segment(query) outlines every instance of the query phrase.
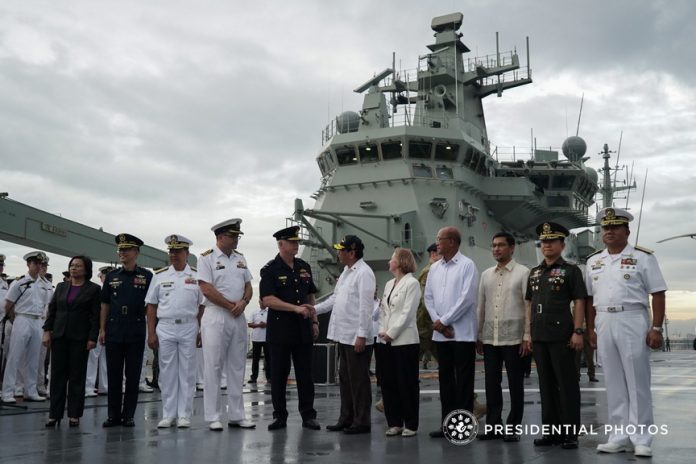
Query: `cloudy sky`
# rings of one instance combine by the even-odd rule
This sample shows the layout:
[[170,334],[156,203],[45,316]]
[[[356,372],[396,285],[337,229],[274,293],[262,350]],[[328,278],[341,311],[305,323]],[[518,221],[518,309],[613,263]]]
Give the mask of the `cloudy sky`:
[[[621,164],[633,165],[639,187],[649,170],[639,243],[656,251],[669,285],[669,309],[672,319],[696,317],[696,243],[686,238],[657,245],[659,239],[696,230],[694,187],[696,180],[696,68],[693,58],[695,3],[688,1],[507,1],[331,0],[265,1],[51,1],[20,0],[0,3],[0,189],[13,199],[113,233],[128,231],[159,247],[165,234],[179,233],[194,239],[196,253],[212,246],[211,225],[229,217],[242,216],[245,235],[240,246],[255,271],[276,252],[271,233],[284,226],[297,196],[311,206],[309,196],[319,185],[319,172],[314,159],[320,148],[321,128],[340,111],[359,108],[362,99],[351,90],[391,64],[392,51],[400,68],[413,69],[431,41],[430,18],[455,11],[464,12],[463,39],[475,55],[495,52],[495,31],[500,31],[501,50],[524,49],[525,37],[530,37],[534,84],[487,98],[485,105],[490,138],[495,145],[529,147],[532,128],[539,146],[559,147],[567,135],[574,135],[581,94],[585,96],[580,135],[586,139],[592,167],[601,166],[600,150],[605,142],[615,151],[622,131]],[[6,272],[12,276],[26,271],[20,258],[28,249],[0,241],[0,252],[8,255]],[[68,260],[52,255],[53,272],[64,269]],[[631,194],[630,207],[638,212],[642,190]]]

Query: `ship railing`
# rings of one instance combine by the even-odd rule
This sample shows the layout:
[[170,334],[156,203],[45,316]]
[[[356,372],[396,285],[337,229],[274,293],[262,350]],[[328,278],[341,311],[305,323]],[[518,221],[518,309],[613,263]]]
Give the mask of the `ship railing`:
[[499,75],[484,77],[480,79],[480,84],[484,86],[502,84],[508,81],[515,82],[521,80],[528,79],[530,76],[527,68],[524,68],[506,72]]
[[529,160],[533,158],[531,147],[518,147],[516,146],[508,147],[491,144],[491,155],[497,162],[524,160]]
[[[513,65],[515,62],[514,58],[516,54],[516,50],[512,50],[495,54],[490,54],[463,59],[461,65],[463,72],[474,72],[479,67],[483,67],[487,69]],[[432,71],[433,68],[444,67],[454,69],[457,54],[446,51],[441,53],[433,53],[428,55],[422,56],[419,61],[417,71],[421,72]]]

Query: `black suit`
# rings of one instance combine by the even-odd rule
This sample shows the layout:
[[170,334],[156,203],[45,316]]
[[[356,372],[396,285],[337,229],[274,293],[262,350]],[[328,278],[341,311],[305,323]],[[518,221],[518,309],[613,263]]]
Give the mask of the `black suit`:
[[43,330],[51,332],[51,373],[50,396],[50,417],[56,419],[63,418],[67,389],[68,417],[82,417],[84,404],[86,369],[88,356],[87,341],[96,342],[99,328],[100,289],[98,285],[88,281],[84,283],[72,303],[68,303],[67,299],[71,284],[64,282],[59,283],[49,304],[48,315]]

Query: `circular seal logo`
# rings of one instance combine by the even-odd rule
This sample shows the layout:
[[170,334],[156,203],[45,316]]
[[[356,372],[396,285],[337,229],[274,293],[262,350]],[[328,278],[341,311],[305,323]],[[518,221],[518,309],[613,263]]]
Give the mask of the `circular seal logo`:
[[461,409],[457,409],[449,413],[444,420],[442,428],[445,436],[449,442],[458,445],[466,445],[472,442],[476,437],[479,429],[479,425],[475,416],[469,411]]

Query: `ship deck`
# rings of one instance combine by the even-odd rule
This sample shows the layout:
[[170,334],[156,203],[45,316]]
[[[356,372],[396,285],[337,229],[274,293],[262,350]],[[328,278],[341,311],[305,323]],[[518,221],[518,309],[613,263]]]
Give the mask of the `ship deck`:
[[[27,403],[28,410],[9,408],[0,409],[0,462],[25,463],[62,462],[79,463],[154,462],[309,463],[315,462],[400,464],[422,462],[460,462],[464,459],[478,463],[615,463],[642,460],[629,453],[598,455],[594,447],[605,440],[602,429],[606,419],[606,403],[602,369],[597,368],[600,383],[589,383],[584,372],[581,380],[582,400],[581,408],[582,422],[588,429],[592,426],[598,434],[580,437],[579,450],[565,450],[555,447],[540,449],[532,445],[533,435],[524,435],[519,443],[477,440],[465,446],[454,445],[443,439],[431,439],[427,432],[439,426],[439,401],[435,371],[421,371],[420,431],[415,438],[384,437],[385,421],[383,415],[373,410],[371,434],[354,436],[302,429],[297,410],[296,390],[289,386],[289,417],[287,430],[268,432],[265,427],[272,421],[270,391],[263,382],[253,389],[245,385],[244,395],[248,417],[258,424],[256,430],[227,429],[222,432],[210,432],[202,416],[202,393],[198,392],[194,401],[194,415],[191,429],[156,429],[162,411],[158,393],[141,394],[136,416],[136,427],[103,429],[100,424],[106,417],[106,397],[88,398],[80,428],[68,428],[65,421],[56,429],[46,430],[43,425],[47,415],[48,403]],[[655,437],[653,444],[654,463],[692,463],[696,454],[694,396],[696,389],[696,351],[675,351],[668,353],[655,353],[652,358],[653,392],[655,423],[666,426],[668,434]],[[322,426],[334,423],[338,416],[339,394],[337,386],[317,386],[315,404]],[[535,370],[525,382],[525,405],[524,424],[540,424],[540,407],[537,378]],[[483,388],[483,364],[477,363],[476,389],[481,400],[486,400]],[[504,392],[504,401],[508,402],[509,396]],[[376,398],[379,389],[373,385]]]

